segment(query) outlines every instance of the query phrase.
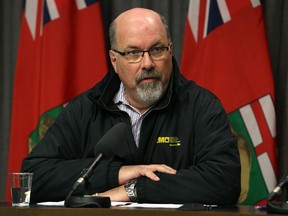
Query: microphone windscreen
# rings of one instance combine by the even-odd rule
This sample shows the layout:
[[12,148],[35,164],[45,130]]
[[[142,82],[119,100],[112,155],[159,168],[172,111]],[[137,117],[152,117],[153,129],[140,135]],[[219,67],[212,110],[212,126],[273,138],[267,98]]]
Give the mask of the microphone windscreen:
[[115,151],[119,145],[119,143],[123,138],[125,136],[128,129],[128,125],[125,123],[121,122],[113,126],[99,141],[96,145],[94,151],[96,157],[99,153],[102,153],[103,154],[103,158],[108,158],[112,157],[115,153]]

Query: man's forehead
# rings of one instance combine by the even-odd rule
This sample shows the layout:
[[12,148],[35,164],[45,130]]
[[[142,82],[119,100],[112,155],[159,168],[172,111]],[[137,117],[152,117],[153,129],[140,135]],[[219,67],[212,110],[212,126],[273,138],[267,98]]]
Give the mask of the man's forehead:
[[159,14],[158,14],[154,11],[148,9],[142,8],[134,8],[129,10],[128,10],[120,14],[115,20],[117,21],[117,20],[133,18],[141,18],[149,16],[159,17]]

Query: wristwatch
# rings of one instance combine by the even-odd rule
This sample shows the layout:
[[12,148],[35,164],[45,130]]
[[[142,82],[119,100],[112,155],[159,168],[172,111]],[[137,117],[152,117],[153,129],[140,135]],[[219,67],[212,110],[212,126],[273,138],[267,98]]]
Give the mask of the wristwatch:
[[132,180],[128,180],[125,184],[124,187],[127,194],[131,202],[137,202],[138,200],[136,188],[137,179],[130,179]]

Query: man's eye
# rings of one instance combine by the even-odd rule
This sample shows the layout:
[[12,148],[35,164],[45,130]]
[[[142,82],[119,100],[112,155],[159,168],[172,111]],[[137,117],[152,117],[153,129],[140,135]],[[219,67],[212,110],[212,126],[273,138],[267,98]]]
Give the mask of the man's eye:
[[150,52],[155,53],[163,51],[163,47],[155,47],[151,49]]
[[133,55],[131,56],[138,55],[139,55],[143,52],[139,50],[130,50],[132,51],[127,51],[126,54],[129,55]]

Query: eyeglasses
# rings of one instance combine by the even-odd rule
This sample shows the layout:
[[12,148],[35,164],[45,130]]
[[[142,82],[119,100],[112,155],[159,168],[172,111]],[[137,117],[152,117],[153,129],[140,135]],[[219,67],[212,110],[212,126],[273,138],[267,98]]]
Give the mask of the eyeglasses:
[[152,59],[155,60],[161,60],[165,56],[165,52],[169,50],[169,46],[157,46],[159,47],[154,47],[147,50],[131,50],[124,52],[123,52],[113,49],[113,51],[117,53],[126,58],[126,60],[130,63],[136,63],[141,61],[143,57],[145,52],[147,52]]

